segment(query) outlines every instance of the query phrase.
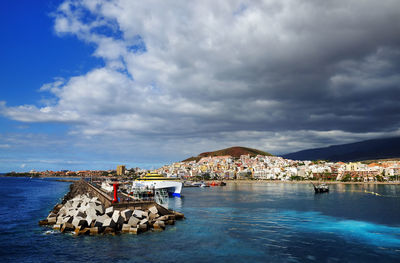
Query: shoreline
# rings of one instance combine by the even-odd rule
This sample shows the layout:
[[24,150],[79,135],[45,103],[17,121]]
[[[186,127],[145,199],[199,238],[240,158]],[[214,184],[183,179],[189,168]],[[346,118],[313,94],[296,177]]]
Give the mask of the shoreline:
[[[205,182],[222,181],[228,184],[236,183],[239,184],[243,184],[254,183],[258,184],[269,183],[275,183],[282,184],[280,183],[289,184],[308,184],[312,183],[319,184],[317,183],[334,184],[360,184],[365,185],[363,184],[384,185],[400,185],[400,181],[396,182],[352,182],[330,181],[315,181],[311,180],[297,181],[293,181],[271,180],[255,180],[237,179],[229,180],[205,180]],[[77,179],[85,178],[89,178],[91,177],[71,176],[60,176],[62,177],[56,176],[36,176],[32,178],[51,178],[60,179],[56,181],[73,182]],[[18,178],[22,177],[29,178],[29,176],[12,176],[0,175],[0,178]],[[107,179],[111,177],[95,177],[98,178]],[[70,178],[72,180],[67,180]]]

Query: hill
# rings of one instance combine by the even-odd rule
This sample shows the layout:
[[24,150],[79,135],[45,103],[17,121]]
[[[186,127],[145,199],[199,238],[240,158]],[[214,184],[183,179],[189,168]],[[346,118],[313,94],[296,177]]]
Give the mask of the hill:
[[377,159],[400,158],[400,137],[394,137],[392,138],[376,139],[346,144],[329,146],[329,147],[309,149],[283,155],[284,158],[298,160],[319,160],[342,161],[346,162],[351,161],[357,161]]
[[245,155],[249,154],[251,156],[261,155],[268,156],[273,156],[270,153],[255,149],[245,147],[235,146],[236,147],[232,147],[215,151],[211,152],[205,152],[200,154],[196,157],[191,157],[187,159],[183,160],[184,162],[191,161],[195,160],[196,161],[200,160],[202,157],[217,156],[224,156],[229,155],[233,157],[239,158],[241,155]]

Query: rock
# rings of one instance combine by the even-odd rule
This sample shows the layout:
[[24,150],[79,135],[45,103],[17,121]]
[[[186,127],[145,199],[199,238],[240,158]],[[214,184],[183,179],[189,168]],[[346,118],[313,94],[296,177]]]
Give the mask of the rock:
[[115,228],[116,226],[115,220],[114,222],[111,218],[107,218],[109,219],[105,219],[102,226],[108,228],[106,227],[111,228]]
[[55,224],[54,226],[53,224],[53,229],[56,230],[60,230],[61,228],[61,224]]
[[124,222],[128,222],[128,221],[132,215],[133,211],[129,209],[125,209],[127,210],[123,210],[121,213],[122,218],[123,216]]
[[75,229],[73,225],[70,223],[66,223],[62,225],[61,229],[60,229],[62,233],[72,231]]
[[143,217],[143,215],[144,211],[140,210],[136,210],[136,208],[133,212],[133,215],[137,218],[142,219]]
[[129,233],[131,226],[127,224],[123,224],[122,229],[122,233]]
[[133,227],[136,227],[140,221],[140,220],[133,216],[129,219],[128,224],[129,225]]
[[155,214],[159,213],[158,212],[157,208],[154,206],[149,208],[150,213]]
[[113,215],[114,211],[114,207],[110,206],[111,207],[106,208],[105,213],[106,214],[110,217]]

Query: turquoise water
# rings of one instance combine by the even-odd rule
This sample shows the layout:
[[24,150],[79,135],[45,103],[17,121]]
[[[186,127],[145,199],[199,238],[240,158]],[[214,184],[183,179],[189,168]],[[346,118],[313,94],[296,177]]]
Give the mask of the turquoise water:
[[[79,236],[65,235],[37,225],[38,220],[45,218],[50,210],[63,196],[68,190],[69,183],[57,182],[52,179],[0,178],[0,262],[188,262],[377,262],[400,262],[400,186],[386,185],[333,185],[329,194],[314,195],[311,185],[270,183],[256,184],[231,184],[225,187],[207,188],[184,188],[184,198],[171,198],[168,206],[184,213],[187,219],[178,222],[161,233],[147,233],[136,236],[131,235],[109,236]],[[380,193],[380,197],[368,192]]]

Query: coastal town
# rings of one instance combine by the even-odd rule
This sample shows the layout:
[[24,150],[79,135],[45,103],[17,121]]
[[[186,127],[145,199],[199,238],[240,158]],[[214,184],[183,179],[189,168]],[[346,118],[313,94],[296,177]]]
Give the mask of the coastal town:
[[[386,160],[363,162],[332,162],[319,160],[317,161],[297,161],[274,156],[255,155],[257,156],[243,155],[238,157],[226,156],[213,156],[203,157],[197,160],[177,162],[164,166],[152,171],[163,175],[167,177],[189,180],[267,180],[293,181],[314,180],[350,182],[389,182],[398,181],[400,177],[400,160]],[[149,170],[138,168],[134,168],[126,169],[125,165],[119,165],[116,170],[101,171],[95,170],[73,171],[66,170],[60,171],[46,171],[38,172],[33,170],[26,174],[41,176],[51,176],[106,177],[117,176],[138,177],[146,174]]]

